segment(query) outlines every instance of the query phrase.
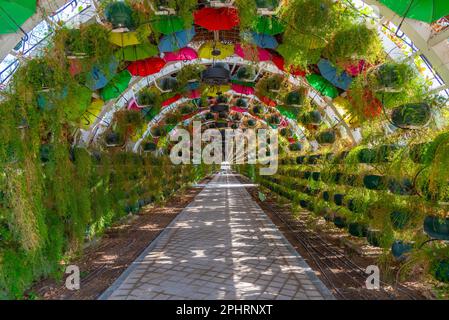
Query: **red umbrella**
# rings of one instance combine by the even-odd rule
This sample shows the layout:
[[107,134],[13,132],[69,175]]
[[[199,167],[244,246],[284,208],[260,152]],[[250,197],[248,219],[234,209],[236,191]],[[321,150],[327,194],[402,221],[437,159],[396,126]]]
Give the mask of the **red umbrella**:
[[183,97],[179,94],[178,94],[174,96],[173,97],[166,100],[161,104],[163,105],[161,106],[166,107],[174,103]]
[[150,58],[136,61],[131,63],[128,67],[128,71],[134,76],[142,76],[142,77],[151,75],[158,72],[163,69],[165,65],[165,61],[162,59],[158,57],[152,57]]
[[[272,57],[272,61],[280,70],[285,71],[285,62],[283,57],[277,54],[273,54]],[[305,71],[300,69],[301,68],[291,66],[290,69],[290,73],[295,76],[300,76],[304,77],[306,74],[306,72]]]
[[213,8],[207,7],[194,12],[194,23],[211,31],[230,30],[237,26],[240,22],[238,13],[237,9],[233,8]]

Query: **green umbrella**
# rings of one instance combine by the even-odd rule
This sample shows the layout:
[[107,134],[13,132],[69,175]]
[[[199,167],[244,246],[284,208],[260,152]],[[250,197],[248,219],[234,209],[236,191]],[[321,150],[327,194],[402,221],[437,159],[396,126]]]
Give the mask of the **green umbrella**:
[[117,59],[127,61],[132,61],[143,60],[150,57],[157,55],[159,52],[156,46],[148,43],[147,44],[143,44],[131,46],[124,47],[119,49],[116,53]]
[[285,26],[277,19],[278,18],[265,16],[258,16],[254,31],[261,34],[276,35],[281,33],[285,31]]
[[449,15],[449,4],[447,0],[400,0],[402,1],[394,0],[380,0],[381,4],[382,3],[400,16],[418,20],[430,23],[434,22],[445,16]]
[[0,34],[4,34],[15,33],[27,19],[31,17],[36,11],[36,0],[0,0]]
[[325,96],[332,98],[336,98],[339,94],[337,89],[328,81],[320,75],[316,74],[311,74],[307,76],[306,77],[306,78],[310,85],[316,89],[318,91]]
[[128,70],[124,70],[116,75],[109,83],[108,85],[101,90],[101,96],[102,100],[106,101],[109,100],[119,97],[121,93],[125,91],[128,87],[130,81],[132,77]]
[[277,106],[277,108],[281,115],[293,120],[297,120],[299,116],[301,109],[297,107],[291,106]]
[[168,35],[186,29],[184,20],[180,17],[172,15],[168,15],[166,16],[159,16],[155,21],[151,22],[151,25],[152,29],[156,31],[165,35]]

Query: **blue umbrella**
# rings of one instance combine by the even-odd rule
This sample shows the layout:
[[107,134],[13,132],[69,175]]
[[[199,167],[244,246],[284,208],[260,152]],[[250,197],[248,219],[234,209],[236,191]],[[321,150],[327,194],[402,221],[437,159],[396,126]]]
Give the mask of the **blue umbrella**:
[[118,62],[116,58],[112,57],[110,63],[103,65],[95,65],[90,72],[86,75],[86,86],[94,91],[102,88],[106,86],[111,79],[113,78],[116,73],[118,66]]
[[267,34],[263,34],[254,32],[251,32],[250,37],[251,35],[251,42],[252,42],[259,47],[264,48],[273,49],[277,48],[279,44],[278,43],[276,39],[272,36]]
[[352,81],[352,79],[344,70],[342,73],[338,74],[337,69],[331,64],[329,60],[323,59],[321,59],[318,64],[318,67],[322,76],[327,80],[333,84],[335,86],[341,89],[346,90],[348,89]]
[[193,38],[195,36],[195,32],[194,28],[180,31],[162,37],[159,43],[158,47],[160,52],[172,52],[177,51],[182,48],[186,47]]

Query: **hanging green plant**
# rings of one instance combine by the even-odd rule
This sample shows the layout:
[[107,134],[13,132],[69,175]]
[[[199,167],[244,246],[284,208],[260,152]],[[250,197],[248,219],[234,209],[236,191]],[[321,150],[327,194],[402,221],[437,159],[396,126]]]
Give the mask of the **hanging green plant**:
[[355,24],[338,31],[326,47],[324,55],[334,64],[344,61],[351,60],[359,60],[363,59],[369,63],[374,64],[383,58],[383,48],[376,29],[369,28],[364,24]]

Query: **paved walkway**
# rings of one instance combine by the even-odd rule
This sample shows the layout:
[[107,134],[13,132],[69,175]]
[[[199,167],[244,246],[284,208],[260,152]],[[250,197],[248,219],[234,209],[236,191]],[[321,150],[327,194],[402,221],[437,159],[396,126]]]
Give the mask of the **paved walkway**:
[[232,174],[218,174],[145,251],[99,299],[153,299],[157,300],[170,299],[268,299],[328,299],[333,298],[330,293],[249,194]]

